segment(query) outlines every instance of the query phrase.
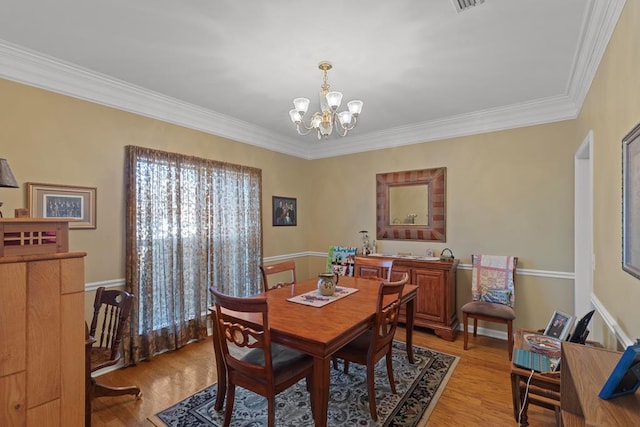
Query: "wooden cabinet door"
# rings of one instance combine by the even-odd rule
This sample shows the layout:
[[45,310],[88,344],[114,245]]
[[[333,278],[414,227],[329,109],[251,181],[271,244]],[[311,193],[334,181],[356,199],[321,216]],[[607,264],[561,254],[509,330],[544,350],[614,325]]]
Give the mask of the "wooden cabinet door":
[[446,293],[445,284],[445,271],[439,270],[413,269],[411,283],[418,286],[416,317],[430,320],[441,323],[446,323],[445,297]]

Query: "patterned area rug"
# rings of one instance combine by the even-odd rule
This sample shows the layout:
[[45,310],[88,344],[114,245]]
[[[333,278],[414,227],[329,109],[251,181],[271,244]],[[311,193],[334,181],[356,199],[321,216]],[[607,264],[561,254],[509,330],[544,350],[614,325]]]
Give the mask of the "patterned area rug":
[[[375,370],[375,382],[378,416],[378,422],[374,422],[370,417],[366,387],[366,367],[350,364],[349,375],[344,375],[341,363],[338,369],[331,370],[328,424],[333,427],[342,426],[399,426],[414,427],[424,425],[444,388],[458,361],[457,357],[414,346],[415,365],[407,361],[405,343],[394,340],[393,365],[398,395],[392,394],[388,383],[384,358],[377,364]],[[224,410],[218,413],[213,409],[218,385],[214,384],[148,419],[157,426],[187,427],[198,426],[223,426]],[[276,426],[314,426],[310,409],[309,394],[306,389],[305,380],[276,396]],[[248,426],[257,427],[266,425],[267,399],[237,386],[231,427]]]

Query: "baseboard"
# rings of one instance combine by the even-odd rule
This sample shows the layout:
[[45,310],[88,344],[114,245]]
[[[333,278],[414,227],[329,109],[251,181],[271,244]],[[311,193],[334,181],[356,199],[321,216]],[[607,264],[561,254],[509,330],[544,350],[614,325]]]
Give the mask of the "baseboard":
[[[477,334],[506,341],[507,339],[507,331],[498,331],[490,328],[478,327]],[[473,329],[472,325],[469,325],[468,331],[470,334],[473,333]],[[461,322],[459,326],[459,331],[464,331],[464,326]]]

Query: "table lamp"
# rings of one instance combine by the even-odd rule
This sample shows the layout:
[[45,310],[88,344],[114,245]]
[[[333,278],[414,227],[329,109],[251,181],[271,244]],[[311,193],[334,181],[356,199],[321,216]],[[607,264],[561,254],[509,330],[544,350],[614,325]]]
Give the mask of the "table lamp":
[[[0,187],[19,188],[19,186],[12,172],[6,159],[0,158]],[[2,214],[0,210],[0,218],[2,218]],[[0,202],[0,207],[2,206],[2,202]]]

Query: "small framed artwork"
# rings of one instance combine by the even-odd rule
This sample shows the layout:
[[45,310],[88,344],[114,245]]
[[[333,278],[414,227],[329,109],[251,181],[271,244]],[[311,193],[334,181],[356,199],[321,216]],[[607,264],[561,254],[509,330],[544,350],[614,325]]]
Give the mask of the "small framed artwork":
[[296,198],[277,196],[272,196],[272,202],[273,226],[297,226],[297,203]]
[[635,393],[640,386],[640,344],[636,344],[628,346],[604,385],[599,394],[600,399],[610,399],[626,395]]
[[560,311],[555,311],[552,316],[544,332],[544,335],[556,338],[560,340],[565,340],[569,334],[572,325],[574,320],[574,316],[569,315]]
[[622,266],[623,270],[640,279],[640,215],[637,214],[640,212],[640,123],[635,128],[624,137],[622,141],[622,258]]
[[69,219],[69,229],[96,229],[96,197],[97,189],[94,187],[82,187],[33,183],[27,183],[28,198],[28,208],[30,217],[35,218],[56,218]]

